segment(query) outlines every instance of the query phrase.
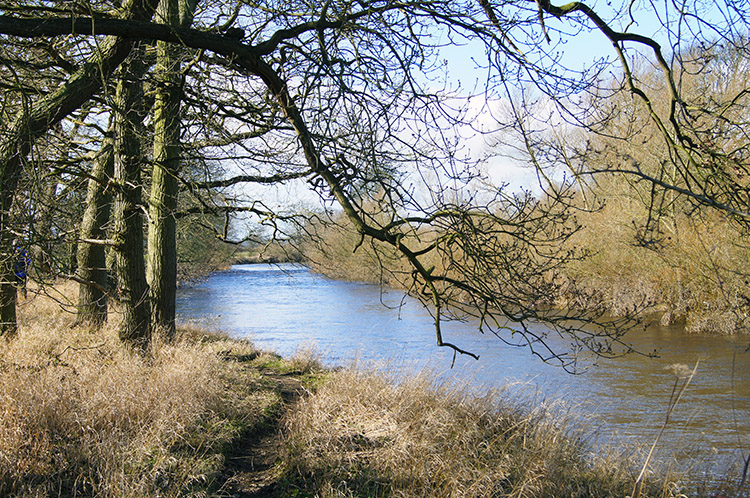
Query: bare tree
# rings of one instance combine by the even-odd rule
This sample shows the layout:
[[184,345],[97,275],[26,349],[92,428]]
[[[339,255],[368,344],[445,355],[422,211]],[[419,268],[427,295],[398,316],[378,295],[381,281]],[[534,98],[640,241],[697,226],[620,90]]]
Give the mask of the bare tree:
[[[177,267],[176,222],[175,216],[179,186],[180,164],[180,137],[182,81],[184,77],[181,70],[182,54],[179,45],[158,40],[156,60],[156,93],[154,109],[154,127],[153,166],[149,204],[148,259],[148,280],[150,285],[153,326],[163,331],[168,338],[175,335],[175,310]],[[197,2],[193,0],[163,0],[157,10],[157,20],[167,25],[185,27],[191,24]]]
[[[658,169],[646,169],[633,158],[623,157],[616,167],[607,168],[607,172],[621,172],[654,186],[656,192],[669,191],[697,205],[717,209],[746,227],[750,216],[747,178],[748,168],[746,110],[750,96],[743,86],[720,88],[730,75],[748,64],[748,16],[743,7],[733,2],[693,2],[680,8],[668,5],[636,10],[632,5],[595,8],[582,1],[558,6],[547,1],[529,5],[525,22],[514,22],[515,10],[481,0],[483,7],[510,49],[507,57],[498,57],[490,61],[500,77],[497,88],[514,101],[513,118],[507,125],[520,133],[529,158],[540,171],[565,165],[565,157],[557,156],[547,163],[537,147],[540,119],[548,119],[626,142],[641,131],[636,127],[615,129],[611,124],[621,119],[623,111],[637,113],[646,119],[653,136],[647,147],[660,150],[665,160]],[[575,37],[605,41],[610,48],[610,57],[605,53],[582,68],[566,57],[564,45]],[[639,22],[649,22],[659,28],[656,36],[639,32]],[[701,79],[708,83],[703,92],[694,92],[694,82]],[[542,111],[535,105],[542,96],[548,108]],[[716,138],[730,134],[740,140],[722,141]],[[529,113],[537,118],[535,127],[526,120]],[[624,105],[623,95],[631,97]]]
[[[599,121],[592,121],[610,96],[627,90],[646,107],[682,183],[675,183],[631,169],[660,188],[669,189],[742,220],[747,219],[745,185],[723,172],[737,158],[710,145],[696,127],[695,112],[679,90],[676,68],[687,67],[678,55],[670,64],[655,39],[615,27],[632,15],[627,6],[605,18],[581,1],[558,7],[547,2],[438,1],[372,2],[327,2],[313,7],[303,2],[269,3],[260,7],[236,1],[202,10],[193,29],[171,25],[113,19],[49,18],[43,23],[0,16],[0,32],[33,37],[75,33],[81,35],[107,34],[172,43],[200,50],[196,64],[208,71],[204,86],[223,96],[224,135],[232,140],[215,148],[218,157],[234,159],[244,170],[233,178],[207,179],[203,186],[228,186],[247,181],[284,183],[303,178],[326,206],[336,205],[363,240],[374,240],[400,253],[410,265],[408,288],[434,310],[437,343],[460,353],[472,354],[444,338],[442,321],[475,315],[483,328],[514,344],[529,346],[539,357],[573,368],[579,351],[608,356],[629,350],[620,340],[629,316],[617,321],[606,318],[601,307],[581,301],[581,308],[562,311],[546,306],[561,284],[557,270],[580,254],[559,249],[577,228],[568,213],[570,184],[550,182],[547,197],[508,193],[502,189],[479,189],[486,180],[462,146],[459,130],[473,125],[467,102],[446,83],[440,47],[466,40],[483,48],[488,76],[483,89],[490,95],[506,95],[514,103],[509,126],[520,131],[524,148],[542,175],[546,165],[535,155],[533,130],[526,129],[524,98],[537,91],[549,98],[561,119],[593,131]],[[599,31],[611,42],[623,83],[615,89],[601,84],[602,75],[612,67],[608,61],[583,71],[566,71],[552,50],[569,36],[580,37],[588,28]],[[647,49],[662,72],[669,96],[665,110],[658,109],[630,66],[629,45]],[[248,211],[278,226],[280,218],[292,223],[297,217],[258,203],[240,207],[230,198],[214,206],[217,212]],[[260,116],[273,124],[259,133],[247,124]],[[548,338],[559,334],[571,347],[559,351]],[[678,11],[678,24],[669,26],[670,36],[691,17]],[[722,119],[724,112],[703,104],[704,115]],[[728,4],[728,24],[739,14]],[[740,92],[728,104],[743,101],[746,92]],[[724,41],[738,43],[726,30]]]

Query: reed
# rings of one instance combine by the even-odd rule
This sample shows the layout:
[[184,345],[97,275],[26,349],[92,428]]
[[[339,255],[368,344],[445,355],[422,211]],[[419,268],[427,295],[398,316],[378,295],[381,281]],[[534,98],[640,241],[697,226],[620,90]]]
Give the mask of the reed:
[[689,332],[733,335],[750,331],[750,302],[747,295],[748,272],[746,263],[750,257],[750,240],[741,228],[713,213],[697,211],[687,213],[678,211],[661,222],[661,231],[654,240],[638,241],[639,229],[648,213],[642,202],[636,201],[620,177],[600,182],[597,192],[605,202],[601,209],[579,214],[578,221],[584,226],[569,243],[587,251],[591,256],[568,265],[566,275],[575,285],[592,293],[615,315],[634,308],[644,308],[657,313],[664,325],[682,321]]
[[643,491],[646,475],[655,450],[669,423],[671,416],[675,409],[679,401],[695,375],[698,367],[698,361],[691,372],[686,365],[673,365],[672,368],[675,378],[665,415],[665,419],[646,457],[642,468],[636,480],[631,494],[631,498],[641,498]]

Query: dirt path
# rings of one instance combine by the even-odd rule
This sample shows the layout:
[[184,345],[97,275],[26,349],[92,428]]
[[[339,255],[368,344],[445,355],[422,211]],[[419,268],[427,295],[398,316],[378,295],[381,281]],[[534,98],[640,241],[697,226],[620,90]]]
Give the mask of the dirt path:
[[[278,498],[281,491],[277,482],[280,476],[279,455],[280,444],[279,421],[280,417],[277,417],[261,431],[249,434],[241,441],[236,450],[228,459],[224,473],[225,480],[217,496],[224,498]],[[283,402],[282,413],[295,403],[305,391],[299,379],[290,374],[278,374],[269,370],[261,372],[265,381],[275,384]]]

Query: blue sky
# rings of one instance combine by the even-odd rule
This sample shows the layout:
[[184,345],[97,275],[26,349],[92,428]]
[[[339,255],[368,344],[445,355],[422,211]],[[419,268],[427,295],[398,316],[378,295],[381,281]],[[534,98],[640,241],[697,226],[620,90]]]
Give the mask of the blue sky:
[[[489,151],[488,137],[475,131],[490,133],[496,126],[493,115],[503,106],[503,98],[482,95],[487,75],[487,62],[483,46],[477,43],[466,43],[443,48],[439,57],[445,64],[449,88],[459,89],[462,96],[475,95],[469,106],[474,115],[472,122],[474,130],[469,127],[456,131],[464,140],[464,153],[478,159]],[[551,45],[545,42],[540,31],[538,45],[544,50],[559,52],[564,64],[572,69],[590,67],[595,61],[604,57],[616,62],[616,54],[607,38],[598,31],[582,31],[566,36],[564,32],[573,33],[569,23],[546,15],[545,22],[552,39]],[[669,58],[670,44],[667,30],[660,24],[665,15],[657,13],[663,6],[656,6],[648,1],[634,2],[633,18],[636,22],[627,26],[630,16],[621,17],[622,21],[615,21],[613,27],[648,36],[652,36],[664,46],[665,55]],[[485,169],[496,185],[507,182],[512,190],[527,188],[538,191],[536,171],[508,157],[495,157],[486,162]],[[312,205],[319,203],[316,195],[307,191],[307,184],[301,183],[287,187],[274,187],[271,196],[281,204],[292,202],[303,202]],[[615,13],[611,5],[605,2],[590,4],[600,11],[605,18],[611,18]],[[629,42],[626,47],[632,55],[638,51],[653,60],[650,49]],[[719,11],[711,10],[704,14],[704,19],[714,18],[718,21],[721,17]],[[678,41],[680,45],[695,43],[693,38],[687,37]],[[612,76],[619,72],[619,64],[615,63],[609,70]]]

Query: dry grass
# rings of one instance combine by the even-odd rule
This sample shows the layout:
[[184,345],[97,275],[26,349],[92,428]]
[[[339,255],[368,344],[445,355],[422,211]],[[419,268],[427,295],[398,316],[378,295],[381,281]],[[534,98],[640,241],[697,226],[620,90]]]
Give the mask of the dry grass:
[[567,273],[576,285],[594,294],[615,314],[646,307],[661,314],[663,325],[683,320],[689,332],[732,334],[750,331],[750,299],[747,264],[750,259],[750,240],[735,226],[710,213],[693,212],[689,215],[679,212],[673,217],[662,220],[660,237],[654,246],[637,244],[636,229],[646,216],[643,204],[622,193],[624,186],[613,179],[612,184],[599,186],[607,202],[602,210],[578,216],[584,227],[571,243],[591,251],[591,257],[571,265]]
[[279,401],[267,393],[252,391],[251,376],[240,363],[225,361],[225,356],[257,354],[250,344],[190,330],[173,345],[156,345],[151,356],[142,357],[121,346],[112,330],[96,331],[71,327],[74,317],[49,299],[29,294],[30,300],[22,304],[21,334],[13,342],[0,341],[0,496],[198,496],[211,489],[223,465],[224,454],[237,437],[264,416],[265,409]]
[[[36,296],[22,303],[21,333],[13,342],[0,341],[0,497],[84,496],[115,497],[222,496],[222,484],[229,475],[227,458],[241,440],[250,459],[253,455],[252,436],[262,433],[279,452],[278,480],[270,484],[275,496],[306,497],[390,496],[417,497],[623,497],[629,494],[644,458],[631,461],[620,453],[598,450],[595,457],[563,412],[547,405],[523,405],[501,392],[478,396],[466,386],[437,384],[428,373],[395,383],[385,371],[343,370],[322,374],[315,353],[307,347],[287,361],[255,350],[249,343],[197,330],[183,330],[175,344],[156,344],[150,356],[142,357],[121,346],[114,332],[72,328],[73,318],[50,299]],[[649,474],[642,497],[681,498],[681,489],[657,471]],[[300,400],[293,409],[287,412],[277,380],[300,380],[316,392]],[[712,477],[710,485],[688,496],[743,496],[729,480],[720,495]],[[282,436],[273,435],[279,418],[284,419]]]
[[750,496],[748,486],[741,484],[742,469],[710,467],[714,470],[707,474],[706,462],[688,462],[691,468],[680,467],[674,461],[658,462],[646,455],[648,448],[596,447],[589,441],[581,418],[559,404],[519,402],[508,390],[479,395],[467,385],[440,383],[428,372],[395,383],[387,367],[379,370],[347,369],[332,373],[313,395],[302,399],[284,421],[282,496],[328,498],[361,497],[550,498],[623,498],[631,496],[636,481],[638,498],[740,498]]
[[620,457],[591,456],[565,420],[545,406],[531,410],[512,404],[501,392],[477,397],[464,386],[441,386],[431,381],[429,375],[421,375],[400,383],[389,382],[382,373],[345,370],[335,373],[313,396],[303,400],[288,418],[286,443],[289,489],[295,489],[299,496],[341,497],[356,496],[453,497],[624,497],[632,488],[633,479],[628,462]]

